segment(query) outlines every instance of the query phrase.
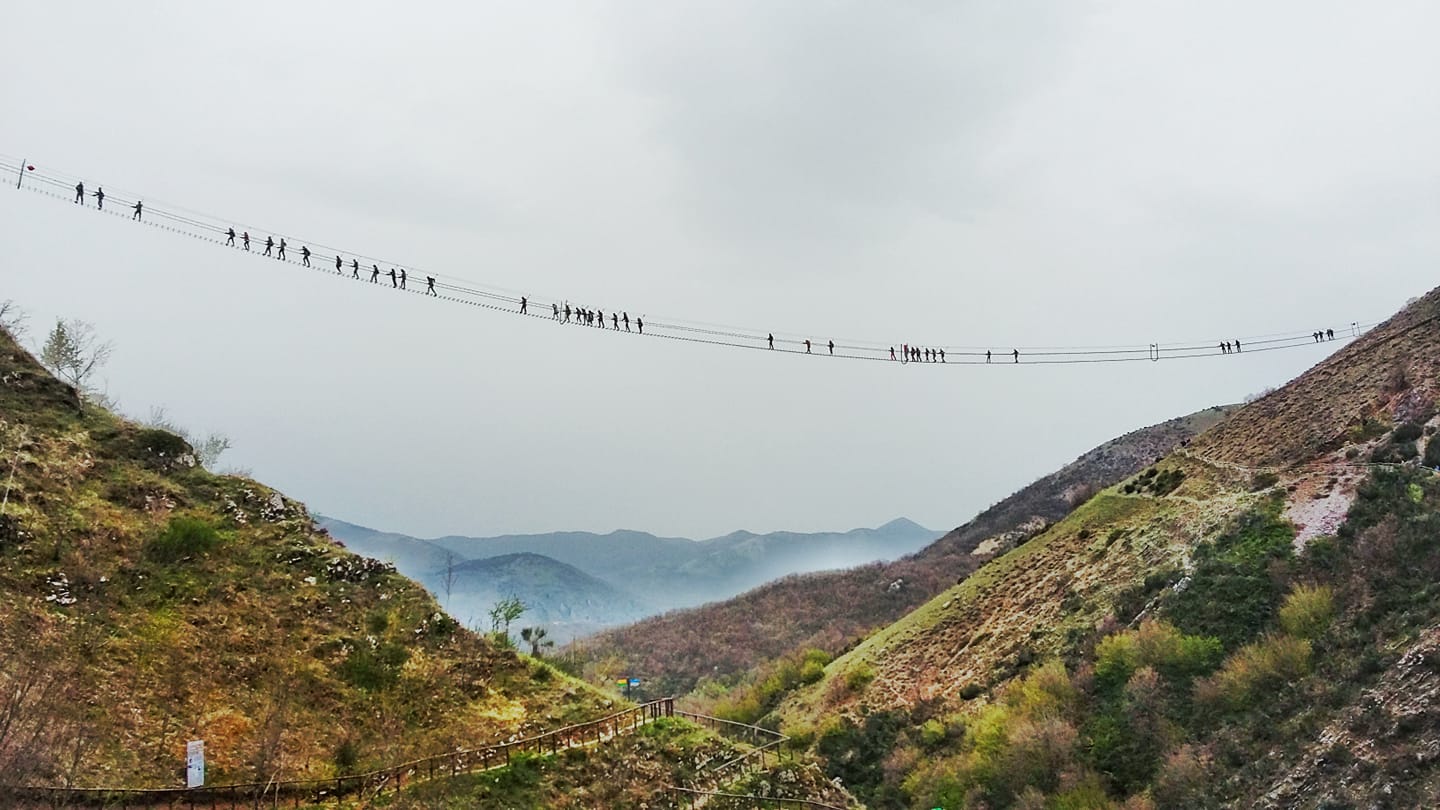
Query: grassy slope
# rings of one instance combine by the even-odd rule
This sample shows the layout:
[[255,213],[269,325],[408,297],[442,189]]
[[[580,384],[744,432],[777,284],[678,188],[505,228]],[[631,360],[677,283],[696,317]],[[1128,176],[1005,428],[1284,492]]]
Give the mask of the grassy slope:
[[[317,529],[303,506],[253,481],[210,474],[188,462],[183,442],[82,404],[9,339],[0,334],[0,442],[7,460],[19,449],[19,462],[0,534],[0,709],[16,721],[0,727],[0,769],[12,780],[39,783],[175,785],[187,739],[206,740],[211,783],[332,774],[339,766],[354,769],[575,721],[604,711],[606,698],[454,626],[422,589],[387,568],[350,554]],[[192,545],[166,555],[158,540],[180,518],[190,519]]]
[[705,676],[734,676],[767,661],[810,646],[837,654],[857,637],[901,617],[973,571],[983,561],[972,553],[985,541],[1010,533],[1023,538],[1023,524],[1055,521],[1071,511],[1075,492],[1106,486],[1127,477],[1191,437],[1223,420],[1232,409],[1212,408],[1121,436],[1083,455],[1073,463],[1010,496],[916,554],[891,563],[875,564],[842,571],[787,577],[728,600],[652,618],[584,640],[575,651],[605,681],[614,673],[643,672],[657,694],[683,694]]
[[[833,726],[837,715],[860,719],[895,709],[917,726],[926,717],[967,710],[967,698],[997,698],[1005,685],[1035,662],[1057,657],[1073,666],[1086,659],[1092,646],[1105,631],[1133,620],[1136,612],[1155,597],[1168,595],[1195,548],[1262,500],[1251,490],[1255,466],[1278,466],[1280,491],[1292,502],[1314,490],[1313,478],[1329,476],[1329,488],[1341,477],[1333,468],[1302,467],[1317,462],[1338,464],[1375,446],[1364,427],[1431,418],[1440,386],[1440,292],[1436,290],[1294,382],[1252,404],[1156,466],[1185,470],[1185,483],[1167,496],[1124,494],[1119,486],[1100,494],[1070,516],[891,625],[827,667],[824,679],[785,702],[775,714],[793,735]],[[1259,798],[1266,775],[1252,768],[1251,801]],[[1313,780],[1317,766],[1296,766]],[[897,807],[893,793],[877,803]],[[1408,672],[1390,676],[1403,682]]]

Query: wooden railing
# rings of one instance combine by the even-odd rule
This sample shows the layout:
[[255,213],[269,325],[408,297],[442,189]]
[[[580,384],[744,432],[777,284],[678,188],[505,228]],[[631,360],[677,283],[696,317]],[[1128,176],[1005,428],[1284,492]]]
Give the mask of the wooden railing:
[[729,808],[774,808],[781,810],[792,808],[827,810],[847,810],[846,807],[822,803],[817,801],[794,798],[768,797],[672,787],[668,790],[671,795],[681,801],[680,807],[689,807],[704,801],[706,807],[712,807],[716,810],[729,810]]
[[508,765],[515,753],[553,754],[569,748],[598,744],[659,719],[675,715],[673,699],[664,698],[600,718],[522,739],[475,749],[466,749],[421,759],[362,774],[319,780],[295,780],[202,787],[190,789],[70,788],[0,785],[0,807],[213,808],[273,807],[317,804],[353,796],[369,796],[398,791],[408,782],[440,776],[451,776]]

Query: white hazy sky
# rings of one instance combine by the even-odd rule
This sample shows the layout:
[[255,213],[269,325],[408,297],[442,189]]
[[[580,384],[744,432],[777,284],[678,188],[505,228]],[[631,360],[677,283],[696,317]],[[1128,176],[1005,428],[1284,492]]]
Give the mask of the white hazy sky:
[[[497,286],[649,314],[880,342],[1014,345],[1134,344],[1333,327],[1383,317],[1436,283],[1440,244],[1440,5],[1428,2],[667,3],[60,3],[6,2],[0,63],[0,153],[169,202]],[[107,387],[133,415],[163,404],[178,422],[231,435],[228,459],[319,510],[358,523],[420,535],[621,528],[703,537],[741,529],[837,530],[905,516],[942,530],[1115,434],[1283,383],[1334,346],[1196,361],[1070,367],[920,368],[731,351],[604,335],[377,291],[0,188],[0,292],[32,312],[32,339],[60,316],[87,319],[116,344]]]

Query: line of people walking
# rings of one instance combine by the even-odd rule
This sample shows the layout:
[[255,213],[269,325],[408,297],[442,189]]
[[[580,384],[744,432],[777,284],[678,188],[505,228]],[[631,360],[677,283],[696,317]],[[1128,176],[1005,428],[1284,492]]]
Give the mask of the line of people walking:
[[[606,328],[606,314],[600,308],[592,309],[573,306],[567,301],[562,304],[552,302],[552,319],[564,324],[574,323],[585,326]],[[623,328],[626,332],[635,331],[644,334],[643,317],[637,316],[634,320],[634,330],[632,330],[632,320],[628,312],[612,311],[609,316],[611,329],[617,331]],[[519,314],[528,314],[528,297],[521,296]]]
[[1313,341],[1318,342],[1333,341],[1335,337],[1333,329],[1327,329],[1325,330],[1318,330],[1312,334]]
[[1232,342],[1223,342],[1219,344],[1219,348],[1223,354],[1241,353],[1241,343],[1238,339]]

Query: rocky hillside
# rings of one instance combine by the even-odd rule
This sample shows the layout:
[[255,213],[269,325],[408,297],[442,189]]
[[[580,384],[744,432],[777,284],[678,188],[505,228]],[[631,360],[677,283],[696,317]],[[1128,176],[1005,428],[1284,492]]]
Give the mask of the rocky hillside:
[[1094,492],[1134,474],[1204,430],[1222,421],[1232,408],[1216,407],[1126,434],[1091,450],[1060,470],[1025,487],[913,555],[894,562],[781,579],[728,600],[652,618],[587,639],[566,654],[586,663],[592,676],[603,681],[617,674],[643,673],[653,695],[689,693],[704,676],[728,682],[766,662],[810,647],[835,655],[860,636],[897,619],[965,577],[989,556],[1005,551],[1069,513]]
[[1440,568],[1440,482],[1429,467],[1440,463],[1436,394],[1440,384],[1440,292],[1436,290],[1288,385],[1251,405],[1149,468],[1096,495],[1077,510],[852,649],[777,709],[773,719],[825,757],[830,770],[875,807],[1433,807],[1440,798],[1440,724],[1426,698],[1435,688],[1432,650],[1440,616],[1433,585]]
[[210,783],[335,775],[583,719],[606,711],[606,697],[458,627],[423,590],[384,564],[351,554],[316,527],[304,506],[252,480],[212,474],[197,466],[192,450],[178,436],[130,423],[80,401],[75,391],[52,378],[7,336],[0,332],[0,449],[6,478],[0,540],[0,773],[8,783],[87,785],[174,786],[180,778],[186,741],[205,740]]

